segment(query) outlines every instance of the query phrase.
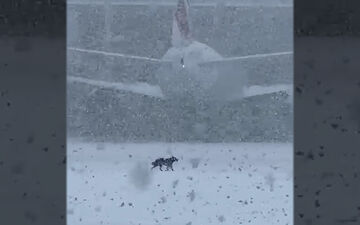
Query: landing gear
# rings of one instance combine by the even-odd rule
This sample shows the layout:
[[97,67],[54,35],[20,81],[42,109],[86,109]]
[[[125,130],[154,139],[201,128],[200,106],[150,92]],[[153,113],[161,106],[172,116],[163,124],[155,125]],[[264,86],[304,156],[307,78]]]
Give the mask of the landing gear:
[[183,68],[185,67],[184,60],[184,58],[182,56],[180,63]]

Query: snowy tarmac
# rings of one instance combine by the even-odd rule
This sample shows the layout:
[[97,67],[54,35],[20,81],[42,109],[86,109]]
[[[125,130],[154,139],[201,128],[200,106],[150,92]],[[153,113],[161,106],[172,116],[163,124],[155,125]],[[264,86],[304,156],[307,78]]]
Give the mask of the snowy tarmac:
[[[193,225],[216,224],[238,224],[269,225],[274,224],[291,225],[293,218],[293,148],[291,143],[282,144],[278,143],[229,143],[219,144],[183,143],[147,143],[142,144],[120,143],[116,144],[106,143],[85,143],[80,141],[68,139],[68,179],[67,184],[68,200],[68,225],[99,225],[103,224],[114,225]],[[151,162],[160,157],[168,157],[173,155],[180,159],[174,163],[174,171],[160,171],[158,168],[151,170]]]

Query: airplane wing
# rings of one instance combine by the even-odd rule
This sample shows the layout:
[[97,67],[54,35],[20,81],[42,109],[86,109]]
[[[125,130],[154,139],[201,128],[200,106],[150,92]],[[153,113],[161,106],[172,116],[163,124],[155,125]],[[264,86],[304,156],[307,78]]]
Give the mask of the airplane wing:
[[[153,85],[157,85],[156,74],[160,68],[172,68],[173,62],[150,57],[138,56],[106,51],[89,49],[70,47],[68,47],[68,54],[69,58],[68,67],[71,72],[77,75],[83,74],[88,78],[99,80],[104,80],[105,76],[107,80],[119,80],[119,76],[122,78],[121,82],[125,82],[127,83],[139,81],[148,83]],[[112,71],[120,71],[121,74],[112,72],[108,73],[106,72],[102,75],[103,71],[111,71],[106,69],[110,66]],[[99,72],[99,67],[102,72]]]
[[78,48],[72,47],[68,47],[67,50],[69,51],[73,51],[81,53],[85,53],[90,54],[107,56],[112,57],[117,57],[131,59],[143,60],[147,61],[156,62],[162,63],[161,62],[165,63],[169,63],[171,61],[167,61],[155,58],[139,56],[130,55],[118,53],[111,52],[98,50],[93,50]]
[[[163,94],[158,86],[150,85],[146,83],[139,82],[131,84],[128,84],[117,82],[116,83],[112,82],[102,81],[72,76],[67,76],[67,83],[78,83],[92,86],[97,88],[104,89],[108,89],[129,92],[153,97],[162,99],[164,98]],[[293,87],[292,85],[282,84],[283,85],[263,86],[251,86],[244,89],[244,94],[239,99],[246,98],[250,98],[256,96],[272,94],[276,93],[285,92],[291,95]]]
[[244,88],[244,98],[246,98],[256,96],[271,94],[283,92],[289,94],[287,95],[292,95],[293,89],[293,85],[289,84],[281,84],[277,85],[265,86],[260,86],[256,85]]
[[[266,79],[258,78],[259,82],[248,82],[249,78],[244,78],[235,72],[240,72],[243,67],[249,68],[249,65],[245,66],[250,59],[262,59],[258,68],[264,67],[264,64],[269,63],[269,58],[288,57],[292,55],[292,52],[276,52],[278,53],[259,54],[228,58],[201,63],[199,66],[210,69],[214,66],[224,74],[219,80],[219,84],[214,91],[224,92],[225,97],[228,93],[238,99],[283,92],[292,93],[292,85],[281,85],[277,84],[285,82],[277,82],[276,84],[264,86],[263,84],[266,83]],[[150,84],[145,82],[134,82],[130,83],[112,82],[104,81],[73,76],[68,76],[68,82],[73,83],[80,83],[103,89],[110,89],[135,93],[163,99],[164,97],[159,86]],[[149,61],[162,64],[171,65],[171,61],[139,56],[135,56],[118,53],[69,47],[68,50],[72,51],[76,51],[81,53],[85,53],[130,59]],[[257,60],[251,60],[251,64],[257,64]],[[276,61],[277,65],[276,67],[284,67],[278,65],[278,61]],[[248,83],[250,86],[243,85]],[[274,73],[277,77],[278,73]]]
[[239,79],[248,86],[256,85],[260,86],[267,85],[274,85],[287,83],[289,84],[293,83],[293,53],[289,51],[284,52],[279,52],[263,54],[257,54],[244,56],[225,58],[223,59],[200,63],[199,67],[205,68],[210,70],[213,69],[219,70],[223,77],[221,79],[227,80],[227,82],[231,84],[238,83]]
[[242,61],[251,59],[255,59],[266,58],[276,56],[274,57],[285,56],[289,56],[293,55],[293,52],[289,51],[287,51],[283,52],[268,53],[262,54],[257,54],[242,56],[234,57],[230,57],[218,60],[213,60],[202,63],[200,63],[204,65],[209,64],[220,63],[225,62]]
[[290,50],[285,52],[278,52],[262,54],[258,54],[227,58],[200,63],[200,68],[211,70],[216,69],[220,75],[218,79],[217,88],[215,91],[219,93],[224,93],[224,96],[228,96],[233,99],[250,98],[255,96],[270,95],[282,92],[292,95],[292,86],[293,80],[292,53]]
[[67,76],[67,82],[70,83],[77,83],[89,85],[95,87],[102,89],[108,89],[120,91],[131,92],[133,93],[145,95],[162,99],[163,95],[160,88],[157,86],[142,82],[139,82],[127,84],[119,82],[113,82],[103,81],[85,78],[73,76]]
[[[117,57],[133,59],[145,60],[147,61],[160,62],[171,63],[171,61],[164,60],[155,58],[139,56],[110,52],[106,51],[96,50],[92,50],[80,48],[72,47],[68,47],[67,50],[72,51],[83,53],[94,54],[100,55]],[[230,57],[222,59],[216,60],[212,60],[205,62],[200,63],[199,65],[204,65],[220,63],[227,62],[242,61],[250,59],[268,58],[271,57],[276,56],[274,57],[283,56],[292,56],[294,52],[288,51],[284,52],[267,53],[263,54],[257,54],[242,56],[234,57]]]

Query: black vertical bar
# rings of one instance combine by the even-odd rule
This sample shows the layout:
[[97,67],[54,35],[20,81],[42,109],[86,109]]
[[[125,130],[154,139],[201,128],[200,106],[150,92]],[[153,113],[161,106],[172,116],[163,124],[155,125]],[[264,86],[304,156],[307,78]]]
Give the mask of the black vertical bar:
[[66,22],[66,9],[65,0],[50,0],[27,1],[15,0],[9,1],[3,0],[0,4],[0,176],[1,180],[0,191],[0,224],[17,225],[27,224],[56,225],[66,225],[66,140],[65,105],[66,75],[65,71],[66,49]]
[[359,74],[360,44],[359,34],[360,28],[360,6],[358,1],[320,0],[316,1],[304,0],[295,0],[295,44],[295,78],[294,82],[295,92],[295,187],[294,197],[295,201],[295,225],[305,224],[310,225],[360,224],[360,187],[359,183],[360,167],[360,78]]

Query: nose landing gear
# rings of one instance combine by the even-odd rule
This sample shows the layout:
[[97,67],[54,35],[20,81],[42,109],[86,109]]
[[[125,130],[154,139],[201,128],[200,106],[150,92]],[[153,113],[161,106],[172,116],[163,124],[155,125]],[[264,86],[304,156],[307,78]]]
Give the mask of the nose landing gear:
[[185,67],[184,60],[184,58],[182,56],[180,63],[183,68]]

